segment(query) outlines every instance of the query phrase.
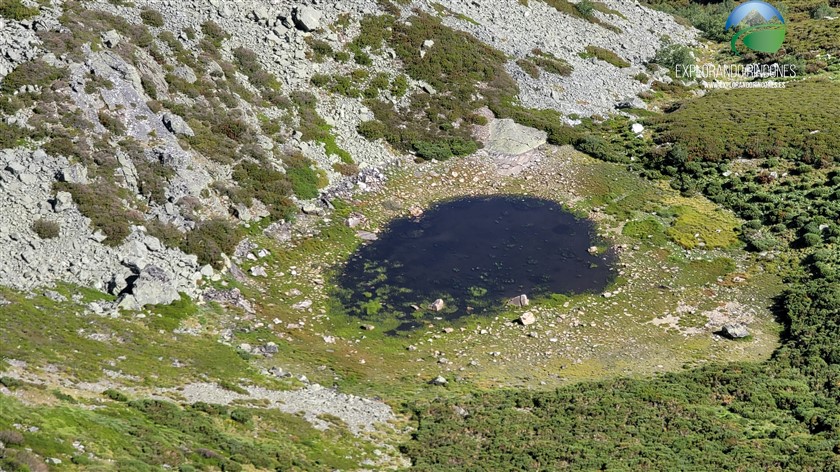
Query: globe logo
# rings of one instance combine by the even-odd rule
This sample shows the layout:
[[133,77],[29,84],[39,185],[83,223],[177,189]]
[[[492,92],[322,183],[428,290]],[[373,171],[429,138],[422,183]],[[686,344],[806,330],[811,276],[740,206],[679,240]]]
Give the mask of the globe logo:
[[733,52],[740,55],[736,45],[740,42],[743,46],[750,50],[767,53],[774,53],[779,50],[784,40],[786,32],[785,22],[779,11],[768,3],[757,0],[751,0],[733,9],[728,18],[725,27],[728,32],[732,28],[735,32],[730,43]]

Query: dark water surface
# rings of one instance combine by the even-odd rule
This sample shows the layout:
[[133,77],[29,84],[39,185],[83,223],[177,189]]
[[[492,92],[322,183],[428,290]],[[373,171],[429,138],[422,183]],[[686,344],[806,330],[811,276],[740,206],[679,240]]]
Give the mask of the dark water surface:
[[[553,294],[571,294],[604,289],[613,276],[611,255],[590,255],[587,250],[594,245],[594,227],[591,221],[577,218],[563,209],[558,203],[537,198],[513,196],[463,198],[442,202],[429,209],[419,218],[403,218],[392,221],[376,240],[359,248],[350,258],[338,276],[338,297],[346,311],[360,318],[371,321],[395,318],[401,321],[400,330],[409,329],[437,316],[452,319],[474,313],[492,312],[511,297],[525,293],[531,298]],[[429,311],[428,305],[438,297],[446,301],[446,309],[440,312]],[[422,307],[419,312],[412,305]]]

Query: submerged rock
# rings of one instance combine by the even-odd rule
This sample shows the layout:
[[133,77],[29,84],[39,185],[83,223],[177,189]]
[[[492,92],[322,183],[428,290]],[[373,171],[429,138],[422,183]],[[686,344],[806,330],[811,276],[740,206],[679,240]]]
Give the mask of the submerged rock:
[[378,236],[374,233],[366,231],[359,231],[356,233],[358,237],[365,241],[374,241],[378,239]]

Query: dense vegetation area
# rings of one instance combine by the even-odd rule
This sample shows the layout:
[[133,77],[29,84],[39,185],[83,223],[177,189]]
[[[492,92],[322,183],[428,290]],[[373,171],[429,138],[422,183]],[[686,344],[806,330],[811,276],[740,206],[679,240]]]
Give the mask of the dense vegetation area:
[[39,9],[36,7],[25,6],[21,0],[0,0],[0,17],[18,21],[24,20],[35,16],[39,14]]
[[[836,16],[836,3],[823,0],[780,0],[771,3],[779,10],[788,25],[786,38],[782,48],[774,54],[747,52],[741,57],[744,62],[752,62],[794,64],[798,66],[798,72],[814,73],[825,70],[838,70],[840,47],[840,25],[828,18]],[[729,0],[714,2],[703,0],[646,0],[647,5],[675,15],[684,19],[685,23],[692,25],[701,30],[707,39],[720,42],[728,42],[732,33],[725,31],[725,23],[729,14],[740,2]]]
[[[792,267],[787,276],[788,289],[777,302],[778,316],[786,326],[782,345],[771,360],[762,364],[714,365],[646,380],[621,379],[562,388],[552,392],[498,391],[414,406],[420,429],[406,448],[420,470],[533,470],[629,468],[635,470],[833,470],[840,467],[840,386],[840,350],[835,341],[840,335],[840,263],[838,213],[840,178],[835,166],[839,152],[832,118],[824,114],[825,104],[838,96],[837,84],[810,80],[779,90],[745,90],[716,92],[678,104],[670,113],[648,119],[656,140],[648,146],[615,135],[608,143],[609,131],[617,129],[616,119],[585,125],[593,133],[581,140],[602,139],[611,153],[599,157],[610,159],[624,143],[623,160],[629,169],[655,178],[664,177],[685,193],[702,192],[747,220],[742,238],[757,252],[772,249],[791,251],[801,259],[801,267]],[[641,162],[630,163],[626,156],[637,156]]]
[[[143,399],[133,400],[120,391],[109,389],[104,392],[102,399],[76,399],[57,390],[44,393],[55,397],[72,406],[47,406],[36,410],[27,408],[11,397],[0,397],[0,441],[7,446],[0,449],[0,469],[11,471],[33,471],[48,470],[44,459],[26,449],[34,447],[42,454],[71,456],[72,466],[84,470],[118,470],[149,471],[170,468],[184,472],[203,470],[242,471],[253,467],[261,470],[326,471],[352,467],[356,462],[347,458],[351,452],[357,454],[365,447],[348,433],[316,431],[302,418],[272,410],[245,406],[226,406],[199,402],[183,407],[168,401]],[[32,431],[17,431],[13,423],[21,423],[56,433],[51,437]],[[4,376],[0,381],[14,390],[23,386],[22,382]],[[96,412],[77,407],[86,403],[95,404]],[[73,440],[85,445],[84,449],[73,449]],[[272,428],[261,428],[260,424],[271,424]],[[100,457],[113,458],[107,462]]]
[[[391,45],[404,64],[406,75],[429,84],[429,93],[416,93],[410,96],[410,104],[402,110],[383,100],[370,99],[366,103],[374,113],[377,123],[367,122],[361,124],[359,131],[370,139],[384,138],[391,144],[401,150],[413,152],[422,159],[442,159],[470,154],[480,146],[471,136],[469,125],[478,118],[472,113],[487,102],[480,94],[478,83],[494,87],[497,81],[507,76],[503,69],[505,58],[502,54],[479,42],[470,35],[445,27],[438,18],[419,12],[407,22],[398,22],[390,15],[363,19],[361,34],[353,43],[359,48],[367,47],[377,51],[384,41]],[[427,49],[423,43],[429,39],[435,43]]]
[[840,177],[836,170],[840,132],[830,110],[840,104],[840,86],[832,82],[811,80],[792,84],[784,89],[759,89],[748,91],[714,91],[701,100],[688,101],[669,113],[649,120],[656,131],[656,139],[660,144],[647,154],[648,165],[658,172],[674,177],[674,185],[686,192],[701,191],[715,201],[733,209],[748,222],[745,238],[757,250],[766,250],[778,247],[780,242],[792,241],[798,247],[840,242],[840,202]]
[[[485,102],[497,115],[548,131],[550,143],[569,144],[600,159],[627,163],[628,169],[655,178],[669,178],[671,185],[687,194],[701,192],[746,220],[741,238],[755,251],[784,250],[802,261],[787,273],[788,289],[777,302],[778,316],[786,326],[782,346],[770,361],[760,364],[715,365],[647,380],[622,379],[567,387],[551,392],[495,391],[413,405],[419,429],[405,449],[419,470],[533,470],[629,468],[635,470],[695,469],[700,470],[744,469],[755,470],[827,470],[840,467],[840,425],[836,420],[840,414],[840,350],[833,341],[840,335],[836,321],[840,313],[840,225],[840,176],[836,169],[838,131],[831,114],[840,91],[835,83],[815,79],[791,85],[786,89],[721,91],[674,105],[662,116],[640,113],[653,130],[654,142],[632,138],[626,119],[586,120],[577,130],[565,127],[555,112],[527,110],[517,106],[504,72],[486,77]],[[658,2],[658,7],[685,15],[711,39],[723,39],[722,25],[734,3]],[[788,1],[782,15],[810,28],[823,25],[825,8]],[[790,49],[772,57],[748,56],[746,60],[787,61],[785,53],[796,52],[795,61],[807,61],[811,73],[829,66],[801,50],[801,37],[793,33]],[[671,45],[655,59],[664,66],[694,61],[686,49]],[[656,91],[678,97],[688,97],[682,85],[653,84]],[[537,54],[516,63],[532,77],[539,77]],[[622,66],[621,59],[590,47],[585,54]],[[461,57],[481,53],[465,38],[458,44],[473,52],[459,52]],[[493,64],[493,56],[486,54],[484,64]],[[408,74],[425,81],[419,70]],[[833,43],[817,45],[833,52]]]

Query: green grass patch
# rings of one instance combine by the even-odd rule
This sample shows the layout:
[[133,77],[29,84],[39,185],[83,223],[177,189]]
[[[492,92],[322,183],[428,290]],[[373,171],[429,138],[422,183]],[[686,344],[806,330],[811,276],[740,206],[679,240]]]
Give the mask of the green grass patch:
[[286,175],[295,194],[302,199],[311,199],[319,196],[319,189],[326,185],[326,178],[322,170],[313,168],[314,163],[300,154],[294,154],[285,157],[284,162],[286,169]]
[[576,3],[569,2],[568,0],[541,0],[545,3],[561,13],[586,20],[593,23],[615,32],[622,32],[619,28],[598,18],[594,13],[596,10],[603,11],[604,4],[600,9],[597,5],[598,2],[593,2],[589,0],[582,0]]
[[664,227],[659,221],[653,218],[647,218],[643,220],[630,221],[625,224],[622,230],[623,235],[635,238],[655,244],[661,244],[665,241]]
[[[372,446],[355,438],[337,424],[328,431],[317,431],[301,418],[276,411],[245,408],[233,409],[230,418],[209,414],[199,409],[185,408],[166,401],[142,399],[126,403],[121,399],[93,410],[71,404],[27,406],[12,398],[2,397],[0,407],[4,413],[0,423],[0,429],[19,423],[38,427],[43,433],[24,433],[10,436],[22,444],[8,443],[0,463],[11,470],[47,470],[45,465],[35,469],[23,468],[36,463],[35,456],[60,458],[67,467],[81,466],[85,469],[156,470],[166,464],[181,470],[239,470],[243,468],[322,471],[357,468],[362,460],[371,454]],[[93,458],[79,455],[71,445],[75,441],[81,441]],[[271,428],[263,430],[255,428],[255,422],[271,424]],[[22,453],[31,448],[34,454],[29,456]]]
[[630,62],[622,58],[618,54],[608,49],[599,47],[597,46],[589,45],[585,47],[585,52],[580,55],[584,58],[593,57],[620,68],[627,68],[631,66]]
[[172,331],[179,327],[181,321],[189,318],[198,312],[198,308],[194,301],[185,294],[181,293],[180,299],[168,305],[151,306],[147,308],[151,315],[147,318],[151,327],[168,331]]
[[728,248],[736,246],[739,242],[735,229],[739,226],[734,217],[721,211],[702,211],[689,206],[675,206],[673,210],[676,218],[666,232],[676,243],[688,249],[695,248],[702,240],[706,248]]

